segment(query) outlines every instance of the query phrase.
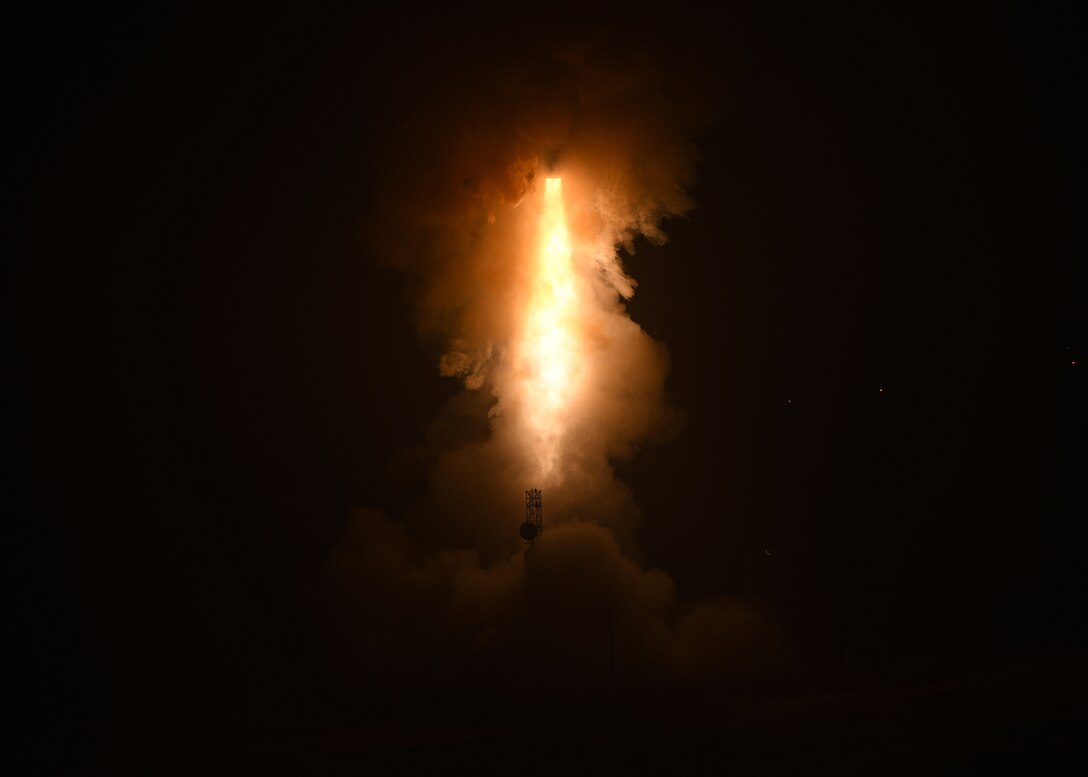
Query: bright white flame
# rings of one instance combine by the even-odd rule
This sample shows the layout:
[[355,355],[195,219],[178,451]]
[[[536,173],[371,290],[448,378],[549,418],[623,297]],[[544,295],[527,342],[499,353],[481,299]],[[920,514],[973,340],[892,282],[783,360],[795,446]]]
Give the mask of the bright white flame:
[[579,282],[572,256],[572,243],[564,206],[561,178],[546,179],[531,281],[532,286],[519,340],[514,347],[516,368],[527,431],[538,455],[539,475],[543,478],[555,475],[563,439],[569,427],[568,410],[577,389],[582,370],[583,350],[581,326]]

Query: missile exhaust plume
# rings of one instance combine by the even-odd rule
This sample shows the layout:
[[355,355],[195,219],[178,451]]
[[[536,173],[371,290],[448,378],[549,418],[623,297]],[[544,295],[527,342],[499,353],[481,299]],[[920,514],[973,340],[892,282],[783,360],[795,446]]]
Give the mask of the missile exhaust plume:
[[578,381],[582,377],[584,352],[581,341],[580,316],[583,300],[573,262],[572,245],[563,202],[562,181],[557,176],[546,179],[537,242],[534,253],[535,270],[532,274],[530,297],[520,331],[512,348],[513,375],[518,387],[524,415],[524,433],[528,442],[537,453],[538,479],[544,483],[555,473],[568,420],[568,407],[578,390]]
[[[635,532],[642,518],[630,488],[616,477],[612,463],[635,454],[643,442],[664,439],[679,429],[678,417],[665,398],[668,352],[631,319],[625,304],[637,290],[617,251],[636,251],[638,241],[664,244],[663,220],[688,213],[697,152],[690,139],[710,118],[697,80],[682,57],[655,64],[617,43],[559,45],[520,45],[499,68],[460,45],[428,56],[458,75],[444,80],[428,69],[388,112],[398,118],[376,164],[381,195],[365,233],[374,257],[418,278],[419,333],[442,348],[437,370],[465,387],[439,413],[422,466],[429,470],[428,488],[400,515],[388,517],[362,508],[351,522],[330,567],[359,624],[358,642],[369,655],[425,650],[428,644],[520,665],[528,633],[548,633],[554,644],[540,656],[540,678],[573,677],[597,650],[584,641],[609,611],[631,672],[676,677],[708,672],[727,675],[764,653],[768,630],[760,613],[745,604],[717,600],[680,608],[667,573],[643,566]],[[548,494],[548,527],[542,540],[524,554],[521,507],[529,487]],[[716,658],[727,654],[737,659],[723,669]],[[685,83],[684,89],[663,89],[662,83]]]

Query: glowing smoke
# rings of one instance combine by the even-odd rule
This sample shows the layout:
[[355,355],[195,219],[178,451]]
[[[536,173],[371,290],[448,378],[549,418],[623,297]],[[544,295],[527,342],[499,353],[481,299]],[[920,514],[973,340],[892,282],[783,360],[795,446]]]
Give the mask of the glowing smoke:
[[[373,651],[440,630],[444,648],[494,656],[517,654],[529,620],[548,635],[549,655],[566,671],[599,652],[599,636],[590,638],[605,608],[613,608],[633,665],[681,674],[716,664],[767,639],[757,613],[737,605],[708,604],[678,612],[671,579],[661,570],[641,568],[634,533],[640,516],[629,489],[616,479],[610,462],[633,454],[641,441],[666,436],[676,429],[675,415],[664,398],[667,352],[629,318],[624,304],[636,291],[618,256],[620,246],[633,252],[637,238],[663,243],[662,219],[688,212],[697,152],[689,137],[707,117],[702,96],[672,89],[668,62],[651,67],[644,56],[605,46],[513,50],[500,69],[468,52],[435,55],[457,78],[424,77],[396,99],[377,215],[366,230],[375,256],[420,277],[420,333],[448,343],[437,369],[463,381],[467,395],[483,401],[456,401],[446,412],[467,412],[482,433],[436,453],[429,493],[395,523],[366,510],[357,515],[332,565]],[[524,490],[544,488],[546,536],[524,559],[517,533]],[[395,622],[378,615],[395,610]]]
[[[699,100],[669,98],[659,86],[664,72],[606,47],[538,55],[522,50],[497,73],[484,62],[454,60],[457,81],[421,82],[395,128],[390,145],[407,151],[389,155],[378,213],[367,231],[376,257],[420,276],[421,331],[425,336],[443,338],[448,345],[438,368],[491,400],[487,443],[445,451],[435,467],[433,496],[408,521],[443,546],[474,547],[489,555],[517,549],[510,510],[527,486],[547,489],[549,523],[580,517],[609,525],[629,550],[639,514],[626,487],[614,479],[609,460],[631,455],[641,441],[673,432],[676,418],[663,396],[668,354],[630,319],[623,305],[636,289],[616,254],[620,245],[632,250],[638,236],[662,243],[661,219],[692,208],[686,189],[693,180],[697,152],[689,138],[706,113]],[[541,231],[550,236],[561,219],[570,243],[548,262],[540,261]],[[550,200],[545,180],[562,179]],[[542,392],[540,379],[551,375],[556,385]]]

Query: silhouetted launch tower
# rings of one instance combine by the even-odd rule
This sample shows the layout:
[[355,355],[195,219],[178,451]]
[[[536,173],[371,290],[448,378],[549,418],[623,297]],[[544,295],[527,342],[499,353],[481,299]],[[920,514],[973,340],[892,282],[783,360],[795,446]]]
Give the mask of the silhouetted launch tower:
[[540,489],[531,489],[526,491],[526,518],[519,531],[521,537],[526,543],[527,547],[532,547],[542,534],[542,498]]

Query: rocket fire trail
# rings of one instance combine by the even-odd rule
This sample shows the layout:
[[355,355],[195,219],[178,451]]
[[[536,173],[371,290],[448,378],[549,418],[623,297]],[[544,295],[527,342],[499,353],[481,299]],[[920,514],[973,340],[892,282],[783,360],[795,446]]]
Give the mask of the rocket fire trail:
[[[399,120],[383,123],[390,134],[376,163],[376,209],[366,226],[374,257],[419,278],[420,333],[446,345],[436,364],[440,375],[461,380],[465,391],[449,397],[421,450],[430,469],[427,490],[398,517],[359,510],[335,560],[347,600],[360,604],[357,634],[368,667],[432,654],[441,663],[463,656],[521,668],[527,654],[539,655],[541,689],[579,682],[598,668],[601,615],[612,610],[631,676],[717,677],[738,653],[763,655],[764,629],[747,609],[715,600],[683,612],[676,608],[673,582],[663,570],[646,568],[631,556],[642,511],[612,465],[635,456],[644,442],[668,439],[681,423],[665,396],[668,352],[632,319],[627,308],[637,283],[624,270],[621,252],[633,253],[639,241],[658,247],[667,241],[661,223],[690,209],[697,151],[688,136],[711,118],[701,80],[672,81],[673,60],[658,62],[623,41],[585,47],[531,42],[508,35],[513,66],[466,59],[456,79],[443,79],[428,65],[394,99]],[[548,494],[548,539],[528,557],[521,546],[539,543],[543,522],[540,494]],[[513,532],[514,507],[522,493],[526,499],[525,522]],[[540,620],[540,629],[524,629],[527,616]],[[442,61],[428,45],[425,62]]]
[[519,384],[524,410],[525,431],[530,437],[538,454],[539,475],[544,478],[555,475],[565,433],[569,426],[568,409],[578,390],[584,364],[580,315],[583,296],[573,257],[572,243],[565,210],[561,178],[553,177],[546,180],[531,276],[532,287],[519,336],[513,346],[515,379]]

